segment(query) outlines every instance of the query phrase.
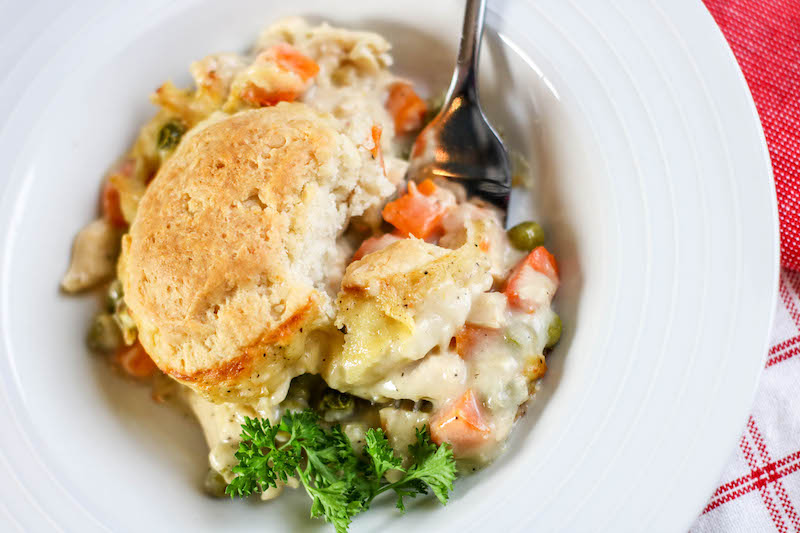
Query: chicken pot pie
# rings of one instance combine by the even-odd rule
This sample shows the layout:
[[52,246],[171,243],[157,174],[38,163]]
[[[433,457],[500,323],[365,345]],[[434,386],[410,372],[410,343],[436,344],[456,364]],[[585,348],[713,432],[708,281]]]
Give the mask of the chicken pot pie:
[[[405,458],[419,428],[427,427],[435,444],[448,443],[462,465],[483,465],[496,457],[546,369],[545,352],[558,341],[562,324],[550,305],[560,282],[555,258],[543,247],[542,229],[532,221],[505,231],[500,212],[467,199],[456,186],[438,182],[405,183],[405,150],[431,114],[411,83],[391,73],[390,44],[377,34],[310,24],[292,17],[267,28],[250,54],[216,53],[190,65],[195,87],[182,90],[166,82],[151,97],[159,110],[105,180],[102,198],[103,215],[78,234],[62,289],[72,293],[99,287],[107,293],[105,308],[95,319],[88,338],[93,349],[106,353],[127,375],[152,382],[156,399],[174,398],[194,411],[210,446],[211,480],[231,482],[245,416],[277,421],[283,413],[312,408],[327,422],[338,422],[355,447],[363,446],[369,427],[381,427],[398,455]],[[291,477],[262,492],[265,500],[298,481]]]

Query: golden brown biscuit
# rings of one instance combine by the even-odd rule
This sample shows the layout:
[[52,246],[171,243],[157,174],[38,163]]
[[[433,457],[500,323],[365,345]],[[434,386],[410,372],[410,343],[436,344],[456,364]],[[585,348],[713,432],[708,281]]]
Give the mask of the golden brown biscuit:
[[118,274],[124,285],[126,302],[139,329],[139,339],[161,370],[215,401],[240,401],[272,396],[279,400],[292,376],[316,370],[328,334],[319,329],[331,323],[332,304],[324,289],[329,267],[336,263],[336,240],[349,219],[394,191],[369,149],[367,126],[350,125],[343,134],[336,119],[301,104],[281,104],[203,123],[188,134],[146,190],[129,233],[124,238]]

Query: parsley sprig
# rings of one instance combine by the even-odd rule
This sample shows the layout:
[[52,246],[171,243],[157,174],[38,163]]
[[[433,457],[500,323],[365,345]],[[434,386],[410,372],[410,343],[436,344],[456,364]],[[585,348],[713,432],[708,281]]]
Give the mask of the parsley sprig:
[[[333,525],[338,533],[346,532],[354,516],[368,509],[372,500],[384,492],[393,491],[397,494],[397,508],[405,512],[404,498],[425,494],[430,490],[442,504],[446,504],[456,475],[456,469],[452,449],[446,444],[439,446],[432,442],[428,429],[416,430],[416,442],[408,447],[413,463],[407,468],[403,468],[402,459],[395,454],[382,429],[368,429],[364,453],[357,454],[340,425],[325,430],[320,424],[318,415],[309,409],[298,413],[286,413],[278,424],[273,425],[267,420],[246,418],[242,427],[241,442],[235,456],[239,464],[232,469],[236,476],[225,490],[231,496],[245,497],[276,486],[278,480],[285,482],[294,475],[298,478],[312,499],[311,517],[322,517]],[[397,482],[389,483],[384,476],[389,470],[399,470],[403,475]]]

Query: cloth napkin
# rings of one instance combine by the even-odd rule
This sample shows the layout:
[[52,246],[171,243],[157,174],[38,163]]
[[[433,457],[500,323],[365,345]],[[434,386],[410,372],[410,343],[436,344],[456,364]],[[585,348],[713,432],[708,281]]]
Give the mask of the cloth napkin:
[[768,145],[774,173],[779,209],[781,237],[781,259],[783,267],[800,271],[800,0],[703,0],[706,6],[723,32],[744,74],[756,105]]
[[760,381],[757,397],[735,452],[727,464],[719,485],[691,529],[692,533],[719,532],[800,532],[800,273],[784,270],[781,274],[778,300],[771,344]]
[[800,128],[800,0],[703,0],[706,6],[722,30],[742,69],[757,107],[771,156],[779,207],[782,267],[778,300],[770,347],[754,405],[735,452],[730,459],[717,488],[691,529],[692,533],[719,532],[800,532],[800,271]]

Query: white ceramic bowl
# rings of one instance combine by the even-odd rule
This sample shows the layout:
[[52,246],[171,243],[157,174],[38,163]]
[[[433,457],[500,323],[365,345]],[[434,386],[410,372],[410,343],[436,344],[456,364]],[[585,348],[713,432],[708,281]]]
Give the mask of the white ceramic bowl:
[[[421,503],[400,520],[389,502],[356,519],[354,530],[406,531],[419,526],[440,531],[684,531],[704,503],[744,421],[764,355],[777,279],[777,240],[775,198],[767,152],[752,101],[731,54],[708,14],[697,1],[508,0],[491,2],[483,60],[482,96],[490,116],[538,171],[536,189],[515,195],[514,218],[536,213],[550,235],[565,280],[556,304],[564,319],[565,336],[552,356],[543,389],[516,430],[507,454],[486,470],[458,482],[454,498],[446,508]],[[166,78],[187,84],[188,62],[211,52],[248,47],[260,28],[284,14],[302,14],[384,33],[395,45],[396,68],[433,90],[446,86],[460,28],[462,4],[457,0],[343,2],[238,0],[219,2],[197,0],[71,3],[33,0],[0,8],[0,181],[3,191],[0,203],[0,385],[0,524],[27,531],[279,531],[315,527],[306,517],[308,503],[300,492],[270,504],[208,500],[198,488],[206,467],[202,435],[190,420],[150,402],[144,390],[114,377],[84,350],[83,336],[96,302],[62,296],[57,289],[75,232],[94,216],[100,176],[133,139],[137,128],[153,111],[145,96]]]

